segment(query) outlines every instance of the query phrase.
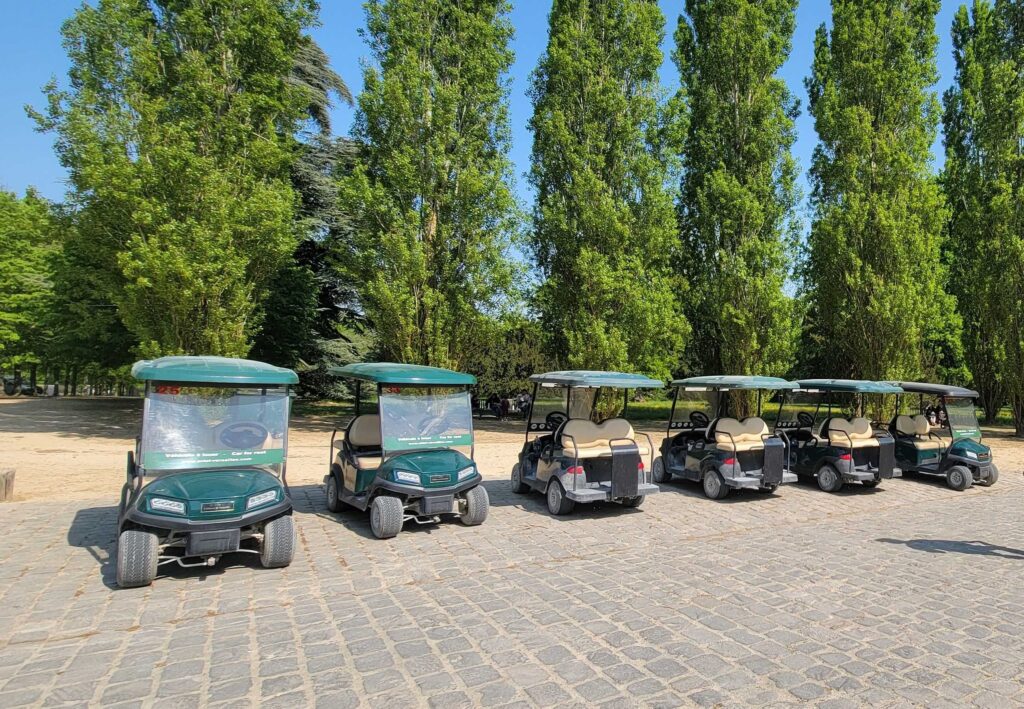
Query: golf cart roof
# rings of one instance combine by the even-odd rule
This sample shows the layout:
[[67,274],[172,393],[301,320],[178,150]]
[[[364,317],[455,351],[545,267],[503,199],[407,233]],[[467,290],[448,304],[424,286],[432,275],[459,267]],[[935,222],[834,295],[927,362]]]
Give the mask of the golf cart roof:
[[476,383],[476,378],[472,375],[441,368],[419,365],[382,362],[378,363],[356,363],[330,369],[329,374],[379,384],[438,386],[470,386]]
[[816,389],[828,391],[834,391],[858,393],[885,394],[898,394],[904,391],[898,386],[891,383],[866,380],[836,379],[802,379],[797,382],[802,389]]
[[630,389],[637,388],[664,388],[664,381],[652,379],[644,375],[616,372],[584,370],[566,370],[533,375],[529,377],[530,381],[544,385],[595,388],[601,387]]
[[906,392],[930,394],[948,397],[975,398],[979,398],[979,393],[973,390],[962,387],[932,383],[908,382],[898,381],[900,382],[888,382],[900,387]]
[[252,360],[211,356],[167,356],[152,360],[142,360],[133,365],[131,372],[135,378],[144,381],[201,383],[211,385],[290,385],[298,383],[298,376],[291,370]]
[[675,380],[671,381],[671,386],[694,387],[702,387],[712,389],[758,390],[763,389],[777,390],[781,389],[792,390],[798,388],[798,384],[781,378],[760,376],[724,375],[715,375],[711,376],[701,376]]

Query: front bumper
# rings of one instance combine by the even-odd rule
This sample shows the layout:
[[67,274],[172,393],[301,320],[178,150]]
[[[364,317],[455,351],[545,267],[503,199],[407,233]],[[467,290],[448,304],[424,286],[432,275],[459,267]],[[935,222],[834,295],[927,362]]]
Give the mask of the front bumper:
[[[581,487],[574,490],[570,489],[565,491],[565,497],[576,502],[587,503],[613,500],[610,483],[599,483],[597,487]],[[639,483],[637,493],[638,496],[646,496],[660,492],[658,485],[649,483]]]
[[196,520],[157,515],[139,510],[133,506],[128,509],[120,523],[119,528],[123,528],[125,522],[129,521],[135,524],[158,530],[188,533],[237,529],[243,529],[291,512],[292,504],[290,497],[286,495],[283,500],[273,505],[234,517],[214,520]]

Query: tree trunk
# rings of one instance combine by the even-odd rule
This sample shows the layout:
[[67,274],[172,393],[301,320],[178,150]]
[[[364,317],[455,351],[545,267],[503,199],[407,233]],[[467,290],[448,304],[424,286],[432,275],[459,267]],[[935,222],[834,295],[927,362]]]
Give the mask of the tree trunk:
[[2,469],[0,472],[0,502],[6,502],[13,501],[14,497],[14,489],[15,469]]
[[1011,407],[1015,428],[1015,435],[1018,437],[1024,437],[1024,397],[1016,395],[1011,399]]
[[36,392],[37,380],[37,364],[32,364],[30,368],[30,385],[33,396]]
[[77,396],[78,383],[77,381],[78,371],[77,367],[72,369],[71,378],[71,385],[70,396]]

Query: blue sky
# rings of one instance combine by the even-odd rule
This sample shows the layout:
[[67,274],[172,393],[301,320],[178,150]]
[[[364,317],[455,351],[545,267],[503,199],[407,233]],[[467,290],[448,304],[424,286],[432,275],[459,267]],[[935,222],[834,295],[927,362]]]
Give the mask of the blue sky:
[[[65,81],[68,63],[60,43],[59,30],[61,23],[81,4],[81,0],[47,0],[38,3],[21,0],[0,0],[0,66],[6,67],[0,76],[0,186],[21,193],[28,186],[35,186],[44,196],[57,200],[63,198],[65,174],[52,152],[52,137],[36,133],[22,108],[27,103],[42,106],[40,87],[54,75]],[[528,166],[532,138],[526,127],[532,108],[526,94],[530,74],[544,48],[549,0],[513,0],[512,20],[516,28],[515,53],[510,101],[513,133],[512,158],[516,168],[517,191],[528,204],[530,194],[523,174]],[[806,113],[806,93],[802,84],[810,69],[815,28],[829,19],[829,3],[822,0],[803,0],[799,7],[792,54],[780,73],[795,94],[801,99],[802,114],[798,120],[798,141],[793,150],[801,166],[803,182],[816,140],[812,119]],[[363,24],[362,3],[357,0],[321,0],[321,25],[314,34],[355,94],[361,87],[361,63],[369,54],[357,31]],[[959,0],[944,0],[936,23],[940,39],[938,54],[939,81],[936,88],[941,92],[948,86],[953,74],[949,29]],[[665,62],[661,70],[662,81],[671,89],[679,79],[668,58],[669,41],[685,0],[659,0],[668,21],[666,28]],[[334,128],[340,135],[348,131],[354,114],[349,107],[337,106],[334,111]],[[936,166],[941,162],[941,138],[935,142]]]

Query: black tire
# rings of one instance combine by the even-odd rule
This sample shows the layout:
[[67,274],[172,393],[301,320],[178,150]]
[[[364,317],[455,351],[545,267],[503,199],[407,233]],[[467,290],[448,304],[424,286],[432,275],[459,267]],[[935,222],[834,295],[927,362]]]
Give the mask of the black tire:
[[758,488],[758,492],[766,495],[770,495],[774,493],[777,489],[779,485],[771,485],[767,486]]
[[998,469],[995,464],[990,464],[990,476],[987,478],[981,479],[976,483],[982,486],[989,487],[993,485],[998,481],[999,475]]
[[370,508],[370,519],[371,529],[375,537],[379,539],[386,539],[395,537],[401,530],[404,523],[404,505],[401,499],[390,495],[378,495],[372,502]]
[[279,568],[289,566],[293,560],[296,543],[296,536],[293,518],[290,514],[274,519],[264,525],[264,537],[260,547],[260,560],[263,567],[268,568]]
[[624,507],[633,508],[639,508],[645,500],[644,494],[639,496],[631,497],[624,498],[621,503]]
[[664,463],[662,456],[658,456],[653,462],[652,471],[652,476],[653,482],[658,484],[670,482],[672,479],[672,474],[667,469]]
[[867,488],[875,488],[880,484],[880,480],[871,480],[869,481],[862,481],[862,485]]
[[128,588],[147,586],[156,578],[159,554],[159,542],[156,534],[139,530],[129,529],[121,532],[118,539],[116,580],[119,587]]
[[522,481],[521,465],[518,463],[513,467],[510,479],[510,487],[513,493],[518,494],[526,494],[529,490],[529,486]]
[[825,492],[834,493],[840,491],[844,485],[842,476],[839,472],[833,465],[826,463],[819,469],[816,477],[819,488]]
[[335,513],[340,512],[342,507],[337,480],[337,476],[332,472],[328,480],[326,487],[327,508],[331,512]]
[[14,396],[15,394],[16,388],[13,382],[4,382],[3,389],[5,395],[10,396]]
[[971,471],[967,467],[960,465],[955,465],[950,467],[946,474],[946,483],[949,488],[960,492],[970,486],[973,478]]
[[705,494],[709,499],[716,500],[724,499],[729,493],[730,489],[724,482],[723,478],[719,472],[713,468],[708,467],[705,471],[702,477],[702,486]]
[[465,494],[466,506],[465,504],[466,511],[460,515],[460,521],[467,526],[475,526],[484,522],[488,516],[489,506],[489,497],[486,489],[480,486],[469,489]]
[[553,515],[560,516],[570,514],[574,509],[576,503],[572,500],[566,498],[564,488],[558,479],[552,479],[549,484],[547,489],[546,496],[548,510]]

